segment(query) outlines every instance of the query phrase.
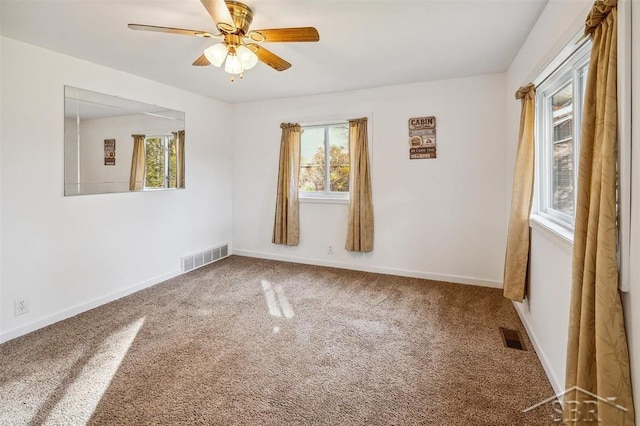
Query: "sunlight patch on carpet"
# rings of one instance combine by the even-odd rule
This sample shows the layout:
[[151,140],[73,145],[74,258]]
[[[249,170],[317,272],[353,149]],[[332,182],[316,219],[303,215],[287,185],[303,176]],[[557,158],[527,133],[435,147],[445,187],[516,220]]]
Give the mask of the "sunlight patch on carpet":
[[[57,388],[64,380],[69,371],[77,361],[83,357],[83,344],[69,349],[65,354],[65,358],[61,359],[53,357],[48,359],[31,360],[23,371],[33,371],[33,365],[37,363],[38,367],[48,373],[44,379],[40,372],[27,375],[17,375],[11,380],[6,380],[0,368],[0,407],[0,424],[4,424],[10,419],[17,424],[28,424],[37,414],[40,409],[55,392]],[[20,400],[23,404],[6,404],[2,398],[13,394],[18,396],[14,398]],[[40,388],[40,392],[35,395],[32,394],[34,388]]]
[[283,288],[279,285],[275,285],[275,288],[268,280],[261,280],[261,283],[268,309],[270,315],[279,318],[284,317],[289,320],[295,316],[294,310],[287,298]]
[[127,352],[145,321],[144,317],[122,328],[108,337],[96,350],[93,356],[89,359],[73,382],[69,384],[62,396],[50,413],[45,424],[61,424],[68,421],[72,417],[75,424],[84,424],[88,422],[110,384]]
[[275,292],[277,296],[281,310],[286,319],[292,319],[295,315],[294,311],[287,298],[282,287],[279,285],[275,285]]

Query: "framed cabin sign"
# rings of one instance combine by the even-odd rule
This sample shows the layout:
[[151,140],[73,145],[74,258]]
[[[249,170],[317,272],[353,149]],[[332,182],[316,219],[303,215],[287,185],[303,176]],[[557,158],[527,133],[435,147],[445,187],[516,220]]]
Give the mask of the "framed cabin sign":
[[433,159],[437,158],[436,143],[436,118],[433,116],[427,116],[425,117],[416,117],[408,119],[409,149],[409,159]]
[[115,166],[115,157],[116,139],[104,139],[104,165],[109,166]]

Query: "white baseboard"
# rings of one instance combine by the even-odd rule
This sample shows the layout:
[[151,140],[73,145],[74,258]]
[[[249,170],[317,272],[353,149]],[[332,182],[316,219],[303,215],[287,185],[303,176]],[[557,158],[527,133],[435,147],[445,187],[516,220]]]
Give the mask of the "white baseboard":
[[[270,253],[245,250],[231,250],[232,254],[242,256],[275,260],[353,270],[425,279],[496,288],[502,288],[502,283],[498,281],[462,276],[442,274],[385,267],[354,264],[316,259],[278,255]],[[152,286],[182,274],[179,270],[134,285],[127,288],[70,308],[11,330],[0,333],[0,344],[26,334],[110,302],[119,299],[135,292]]]
[[533,328],[529,322],[524,311],[524,303],[513,302],[513,304],[519,317],[525,328],[538,357],[553,388],[556,395],[563,394],[565,386],[563,381],[558,380],[554,372],[542,346]]
[[126,288],[122,290],[103,296],[88,302],[77,305],[41,319],[32,322],[20,327],[4,332],[0,334],[0,344],[26,334],[89,310],[121,298],[141,290],[152,286],[182,274],[182,271],[178,270]]
[[439,281],[496,288],[502,288],[502,282],[471,277],[443,274],[376,266],[330,261],[321,259],[303,258],[256,251],[237,249],[233,249],[232,254],[241,256],[283,261],[297,263],[346,269],[359,271],[393,275],[406,277],[417,278]]

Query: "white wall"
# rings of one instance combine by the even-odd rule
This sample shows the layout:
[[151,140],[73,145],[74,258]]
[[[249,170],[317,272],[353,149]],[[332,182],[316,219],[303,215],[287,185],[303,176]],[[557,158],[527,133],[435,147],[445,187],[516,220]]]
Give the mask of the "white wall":
[[[631,237],[632,243],[630,255],[631,263],[630,291],[622,296],[625,310],[627,331],[629,340],[634,396],[634,402],[636,409],[636,418],[640,418],[640,288],[640,243],[640,149],[633,149],[632,154],[632,192]],[[632,76],[633,85],[632,90],[633,95],[632,104],[632,121],[635,125],[632,130],[632,146],[640,147],[640,93],[640,43],[634,42],[632,46],[633,65]],[[634,1],[632,13],[632,41],[640,40],[640,3]]]
[[507,183],[508,199],[505,208],[509,210],[518,133],[519,129],[520,109],[520,101],[516,101],[514,95],[517,89],[533,81],[569,41],[584,25],[584,20],[593,3],[593,0],[550,0],[508,70],[506,88],[507,118],[506,122],[507,128],[507,164],[508,178]]
[[[179,273],[181,256],[231,240],[231,109],[227,104],[10,39],[3,38],[1,105],[12,105],[2,111],[1,201],[2,205],[1,231],[3,244],[0,279],[3,298],[0,315],[2,323],[0,338],[6,340],[175,274]],[[64,84],[179,110],[186,112],[186,190],[163,191],[63,197]],[[13,299],[27,296],[30,300],[30,313],[17,317],[13,316]]]
[[[505,238],[506,213],[505,208],[504,74],[500,74],[340,93],[234,105],[234,178],[233,182],[234,238],[234,253],[422,277],[466,283],[501,286]],[[354,254],[344,250],[347,221],[347,204],[302,204],[300,208],[300,244],[297,248],[271,244],[280,138],[280,122],[315,122],[330,118],[355,118],[369,114],[371,127],[370,142],[375,229],[374,251],[368,254]],[[438,159],[409,160],[407,120],[411,117],[433,115],[437,118]],[[334,246],[334,254],[327,254],[328,245]]]
[[[2,223],[3,209],[2,195],[3,179],[2,165],[3,161],[3,99],[0,94],[0,224]],[[0,336],[4,328],[2,311],[6,308],[2,308],[4,304],[2,278],[2,265],[1,263],[3,243],[3,236],[2,227],[0,226]],[[4,81],[3,62],[3,52],[4,38],[0,36],[0,72],[0,93],[3,93]],[[2,22],[3,16],[2,7],[0,7],[0,22]]]
[[571,250],[566,248],[534,228],[531,232],[531,253],[527,297],[522,304],[514,303],[525,325],[549,379],[557,393],[564,391],[566,352],[568,335],[572,258]]

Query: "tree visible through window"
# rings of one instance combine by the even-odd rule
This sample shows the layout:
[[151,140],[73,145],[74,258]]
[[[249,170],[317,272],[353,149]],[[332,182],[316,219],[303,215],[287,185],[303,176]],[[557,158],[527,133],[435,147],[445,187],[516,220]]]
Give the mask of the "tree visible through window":
[[177,166],[176,151],[176,141],[174,135],[160,135],[158,136],[147,136],[145,139],[145,158],[146,162],[145,175],[145,188],[177,188],[176,170]]
[[299,190],[311,196],[325,195],[330,196],[346,196],[349,191],[349,175],[350,171],[349,148],[349,132],[348,123],[342,123],[314,126],[304,126],[301,138],[301,155],[299,185]]

